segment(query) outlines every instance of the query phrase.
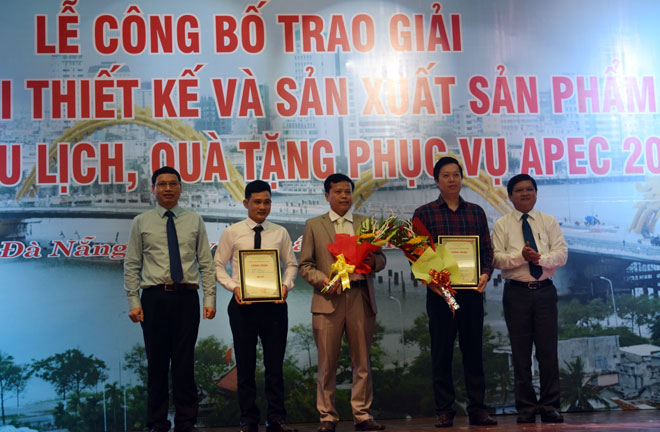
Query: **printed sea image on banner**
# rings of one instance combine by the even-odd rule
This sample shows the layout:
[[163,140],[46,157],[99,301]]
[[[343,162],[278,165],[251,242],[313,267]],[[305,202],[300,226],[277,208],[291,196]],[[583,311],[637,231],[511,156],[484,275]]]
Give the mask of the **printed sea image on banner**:
[[[242,203],[246,182],[261,178],[273,187],[271,221],[287,227],[298,253],[305,220],[328,211],[322,181],[333,172],[347,173],[355,182],[353,211],[370,216],[410,218],[416,208],[439,197],[432,173],[434,162],[443,155],[454,155],[464,167],[462,197],[485,208],[490,229],[498,218],[512,210],[505,185],[514,174],[529,173],[538,181],[538,209],[557,218],[569,248],[568,262],[553,278],[559,294],[559,363],[566,376],[562,407],[616,409],[620,404],[657,407],[660,401],[659,375],[648,372],[660,348],[659,262],[660,138],[658,107],[657,7],[653,2],[545,1],[531,0],[513,5],[489,1],[244,1],[146,2],[85,0],[35,1],[6,4],[0,20],[4,42],[0,49],[0,129],[0,376],[11,377],[2,398],[4,422],[40,429],[76,429],[82,423],[101,427],[105,408],[110,428],[144,428],[145,358],[141,328],[129,321],[122,266],[132,218],[155,206],[150,174],[165,164],[179,169],[184,185],[180,204],[203,215],[212,249],[226,227],[248,216]],[[375,409],[394,417],[433,415],[425,286],[412,279],[407,258],[398,250],[386,247],[387,267],[375,277],[379,313],[373,358]],[[222,380],[233,369],[232,339],[225,307],[232,295],[218,284],[218,317],[201,322],[197,348],[196,378],[202,397],[200,423],[207,426],[234,425],[238,419],[236,396]],[[311,337],[311,288],[299,276],[288,298],[290,327],[286,376],[309,388],[286,401],[290,423],[316,421],[314,381],[306,378],[316,366],[316,348]],[[498,412],[514,411],[510,345],[502,313],[503,276],[496,269],[485,291],[484,365],[487,378],[487,403]],[[459,405],[465,404],[462,372],[455,375]],[[350,367],[337,375],[340,383],[350,382]],[[349,391],[341,388],[336,397],[348,405]],[[593,396],[585,403],[575,400],[583,389]]]

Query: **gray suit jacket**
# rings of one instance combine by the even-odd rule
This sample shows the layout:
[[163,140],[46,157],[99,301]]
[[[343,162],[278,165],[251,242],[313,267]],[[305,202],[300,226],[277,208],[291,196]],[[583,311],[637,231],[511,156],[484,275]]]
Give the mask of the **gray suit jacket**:
[[[300,256],[299,273],[314,289],[311,308],[311,313],[333,313],[339,300],[339,295],[324,294],[319,291],[323,288],[323,280],[330,275],[331,267],[335,260],[326,246],[334,241],[335,227],[328,214],[328,212],[317,217],[307,220],[303,237]],[[381,270],[385,267],[386,259],[381,250],[374,254],[375,258],[375,264],[371,274],[367,275],[368,293],[368,301],[374,316],[377,312],[373,284],[373,273]],[[353,213],[353,230],[357,232],[361,222],[367,217]]]

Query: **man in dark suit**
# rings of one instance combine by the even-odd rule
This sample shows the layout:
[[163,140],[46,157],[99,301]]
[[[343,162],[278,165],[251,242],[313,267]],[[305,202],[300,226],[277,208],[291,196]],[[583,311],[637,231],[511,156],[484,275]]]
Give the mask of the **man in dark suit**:
[[353,376],[351,403],[356,431],[382,430],[386,427],[374,421],[370,409],[373,397],[372,377],[369,358],[377,310],[373,284],[373,273],[385,268],[386,258],[380,251],[370,255],[365,261],[372,269],[372,273],[367,275],[351,274],[350,290],[342,291],[341,284],[335,284],[326,294],[320,291],[330,283],[329,276],[334,259],[327,246],[333,242],[336,233],[355,234],[365,217],[351,212],[354,182],[344,174],[332,174],[324,182],[325,196],[330,205],[330,211],[307,221],[303,237],[300,259],[299,272],[304,279],[314,287],[311,310],[313,314],[313,330],[318,352],[317,408],[320,414],[319,432],[333,432],[339,419],[334,403],[336,376],[342,336],[346,334],[352,358]]

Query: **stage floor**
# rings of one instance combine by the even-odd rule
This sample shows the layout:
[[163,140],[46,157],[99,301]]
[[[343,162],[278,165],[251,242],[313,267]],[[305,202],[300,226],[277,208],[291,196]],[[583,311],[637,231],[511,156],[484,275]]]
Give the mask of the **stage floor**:
[[[434,418],[423,418],[407,420],[394,419],[390,420],[376,419],[387,427],[386,431],[408,432],[425,431],[488,431],[492,432],[515,431],[603,431],[611,432],[618,431],[632,432],[660,431],[660,410],[645,410],[641,411],[617,411],[590,413],[564,413],[565,423],[559,424],[541,423],[538,415],[536,424],[517,425],[515,415],[501,415],[495,417],[500,425],[487,427],[469,426],[467,417],[455,417],[454,427],[441,429],[434,427]],[[315,432],[319,424],[292,424],[300,432]],[[343,421],[338,424],[336,432],[348,432],[354,430],[352,422]],[[215,428],[201,429],[201,432],[238,432],[238,426],[230,428]],[[265,432],[265,425],[260,425],[260,430]]]

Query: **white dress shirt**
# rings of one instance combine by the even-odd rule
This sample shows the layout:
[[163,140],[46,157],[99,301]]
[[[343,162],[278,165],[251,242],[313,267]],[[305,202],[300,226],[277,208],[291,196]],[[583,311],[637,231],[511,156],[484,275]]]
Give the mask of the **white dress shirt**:
[[[502,278],[525,282],[530,282],[536,279],[530,275],[528,262],[522,257],[522,252],[525,242],[522,231],[522,213],[516,209],[495,221],[492,238],[494,250],[494,267],[502,270]],[[538,250],[541,256],[539,264],[544,271],[539,280],[544,280],[553,276],[557,268],[563,266],[567,260],[567,246],[559,225],[554,217],[534,209],[528,213],[528,221],[533,233]]]
[[[225,228],[221,236],[215,255],[216,278],[221,285],[229,291],[233,292],[235,288],[240,286],[238,251],[242,249],[254,249],[254,233],[253,228],[258,224],[249,218]],[[264,220],[261,225],[264,229],[261,233],[261,248],[266,249],[278,249],[281,267],[284,271],[282,278],[282,284],[286,286],[288,291],[292,290],[297,272],[297,262],[293,250],[290,236],[284,227]],[[227,270],[227,264],[231,259],[231,276]]]
[[[343,227],[344,229],[344,233],[351,235],[356,235],[352,224],[353,222],[353,215],[351,210],[349,210],[343,215],[344,221]],[[338,220],[341,216],[335,212],[331,208],[329,211],[329,216],[335,227],[335,231],[337,234],[338,224]]]

